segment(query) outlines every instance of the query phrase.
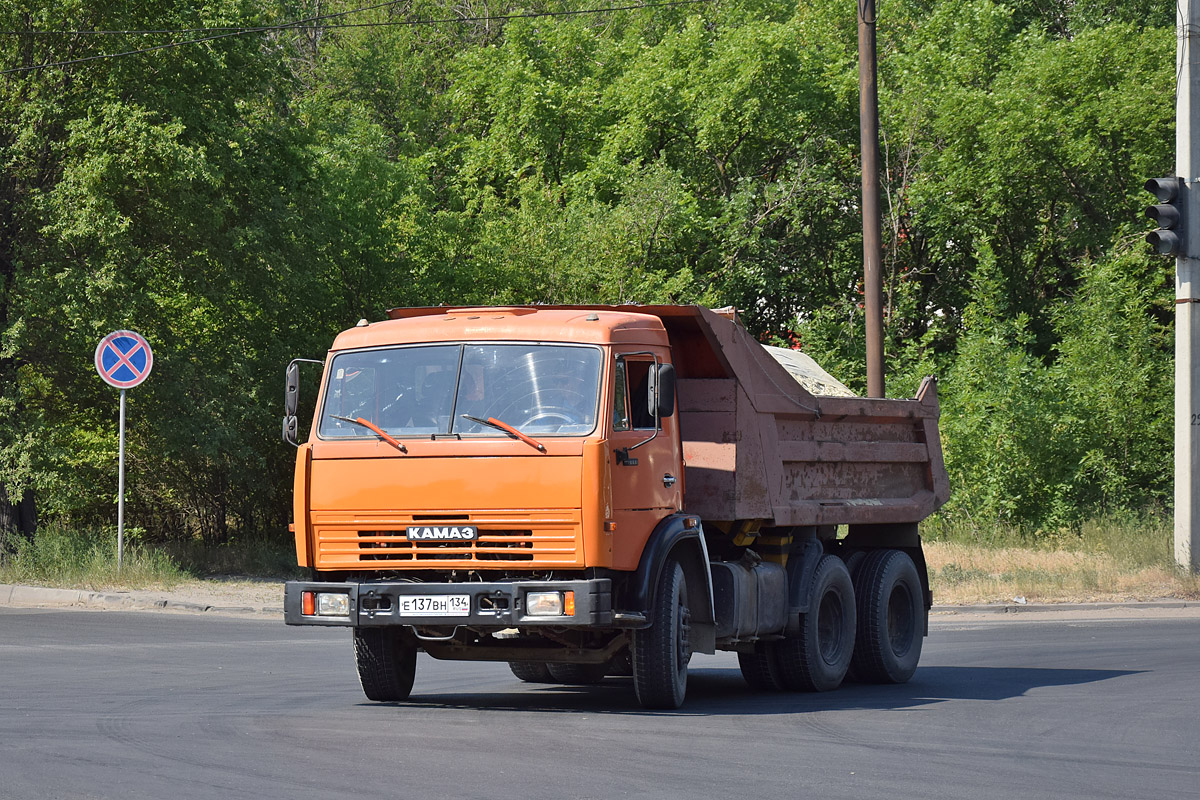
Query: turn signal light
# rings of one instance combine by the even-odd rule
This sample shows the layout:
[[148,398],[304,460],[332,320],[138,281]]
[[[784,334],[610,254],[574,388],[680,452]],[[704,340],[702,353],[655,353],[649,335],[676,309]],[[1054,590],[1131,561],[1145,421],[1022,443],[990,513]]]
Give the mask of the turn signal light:
[[312,616],[316,614],[315,605],[315,592],[306,591],[302,593],[302,614],[308,616]]

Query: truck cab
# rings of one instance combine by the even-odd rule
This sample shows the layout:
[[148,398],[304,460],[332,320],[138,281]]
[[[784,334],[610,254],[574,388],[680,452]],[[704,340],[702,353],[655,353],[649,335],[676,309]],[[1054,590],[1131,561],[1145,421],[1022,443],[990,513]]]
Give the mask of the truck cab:
[[[649,389],[671,360],[665,332],[657,317],[613,312],[538,312],[536,324],[520,309],[461,310],[443,316],[404,318],[357,327],[339,335],[329,354],[313,431],[298,455],[307,476],[295,498],[296,540],[301,563],[320,572],[399,569],[422,572],[537,570],[565,573],[591,568],[636,569],[645,538],[661,518],[682,510],[683,474],[678,424],[673,407],[658,415],[649,406]],[[452,526],[475,532],[469,538],[439,539],[439,531]]]

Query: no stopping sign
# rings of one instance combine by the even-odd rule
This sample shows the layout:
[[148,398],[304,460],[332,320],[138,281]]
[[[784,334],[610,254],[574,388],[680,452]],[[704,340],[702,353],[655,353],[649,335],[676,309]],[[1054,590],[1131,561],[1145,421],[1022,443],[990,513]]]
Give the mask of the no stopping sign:
[[127,389],[138,385],[146,379],[152,369],[153,357],[151,349],[144,337],[134,331],[120,330],[111,333],[102,339],[96,348],[94,360],[97,371],[104,381],[115,388]]

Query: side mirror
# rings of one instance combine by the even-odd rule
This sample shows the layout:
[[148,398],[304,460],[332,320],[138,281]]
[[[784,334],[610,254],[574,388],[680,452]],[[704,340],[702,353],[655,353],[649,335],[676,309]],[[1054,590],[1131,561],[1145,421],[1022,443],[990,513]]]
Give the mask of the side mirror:
[[283,441],[294,446],[298,446],[297,436],[298,430],[298,421],[297,417],[293,415],[283,417],[283,422],[282,433]]
[[662,363],[649,373],[648,390],[648,411],[657,418],[668,417],[673,413],[675,405],[675,371],[673,365]]
[[323,364],[324,362],[312,359],[297,358],[292,360],[287,366],[285,376],[285,405],[282,429],[282,437],[285,442],[294,446],[298,446],[298,421],[297,417],[299,402],[300,370],[300,363],[306,363]]
[[295,360],[288,365],[286,372],[285,391],[285,417],[293,417],[297,414],[299,398],[299,365]]

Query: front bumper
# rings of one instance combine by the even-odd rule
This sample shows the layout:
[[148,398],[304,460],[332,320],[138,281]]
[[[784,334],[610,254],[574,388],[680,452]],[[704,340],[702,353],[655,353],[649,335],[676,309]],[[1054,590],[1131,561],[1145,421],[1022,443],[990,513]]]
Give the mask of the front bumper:
[[[611,626],[613,622],[611,579],[604,578],[589,580],[467,583],[364,582],[314,582],[290,581],[285,584],[285,622],[289,625],[307,625],[357,627],[398,625],[439,627],[465,626],[507,628],[544,626],[586,628]],[[455,616],[436,615],[426,616],[401,613],[400,597],[440,597],[466,594],[469,598],[469,612]],[[568,616],[531,616],[526,613],[525,597],[529,592],[574,591],[575,614]],[[344,593],[349,596],[349,614],[344,616],[319,616],[303,614],[303,592]]]

